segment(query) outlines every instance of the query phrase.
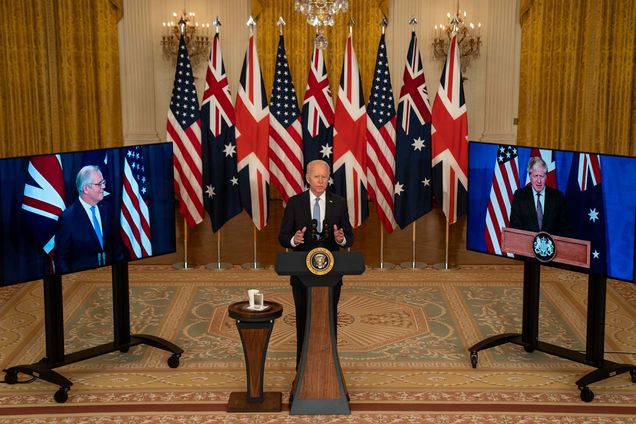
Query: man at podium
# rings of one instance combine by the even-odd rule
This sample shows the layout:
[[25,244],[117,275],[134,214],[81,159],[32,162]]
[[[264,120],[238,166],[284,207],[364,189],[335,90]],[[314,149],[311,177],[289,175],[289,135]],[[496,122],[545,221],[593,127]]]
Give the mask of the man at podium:
[[544,231],[552,235],[568,236],[569,230],[565,197],[558,189],[550,187],[545,184],[546,180],[547,168],[545,161],[540,157],[531,157],[528,162],[527,171],[531,184],[516,190],[512,201],[509,227],[534,232]]
[[[330,174],[330,167],[325,161],[315,160],[307,163],[306,180],[309,185],[309,189],[290,198],[285,209],[278,240],[282,246],[297,251],[309,251],[317,247],[324,247],[332,251],[337,251],[341,247],[350,247],[353,243],[354,235],[349,219],[346,199],[342,197],[327,191]],[[291,283],[295,306],[296,322],[297,346],[296,365],[299,363],[303,342],[306,321],[305,317],[307,308],[307,291],[298,278],[291,276]],[[342,285],[341,280],[334,288],[334,322],[337,323],[337,306]]]

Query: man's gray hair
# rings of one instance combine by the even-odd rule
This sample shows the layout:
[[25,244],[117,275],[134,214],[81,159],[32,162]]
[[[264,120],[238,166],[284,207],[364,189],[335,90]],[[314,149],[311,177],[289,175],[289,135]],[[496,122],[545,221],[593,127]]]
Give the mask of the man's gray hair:
[[320,163],[320,164],[324,164],[327,168],[327,174],[329,175],[331,174],[331,170],[329,164],[325,161],[320,159],[316,159],[311,161],[307,164],[306,171],[306,175],[309,176],[310,170],[312,167]]
[[527,169],[528,174],[531,174],[530,173],[534,167],[538,165],[542,167],[546,170],[547,170],[547,166],[546,162],[540,157],[538,156],[534,156],[529,159]]
[[93,165],[87,165],[80,169],[81,170],[77,173],[76,180],[76,187],[79,194],[83,193],[83,187],[91,183],[90,178],[91,180],[91,172],[100,172],[99,166]]

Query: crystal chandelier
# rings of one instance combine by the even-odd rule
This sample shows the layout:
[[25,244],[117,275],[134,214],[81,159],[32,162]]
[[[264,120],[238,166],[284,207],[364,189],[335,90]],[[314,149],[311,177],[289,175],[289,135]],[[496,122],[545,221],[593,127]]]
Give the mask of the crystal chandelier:
[[316,35],[315,44],[318,49],[326,48],[328,44],[328,40],[324,33],[325,26],[334,26],[334,15],[348,10],[348,0],[295,0],[295,10],[307,15],[307,23],[312,26],[316,27]]
[[480,56],[480,49],[482,42],[480,37],[481,27],[481,22],[475,26],[471,21],[467,26],[464,20],[467,15],[466,11],[459,11],[453,16],[447,12],[447,16],[450,20],[450,24],[446,26],[442,24],[434,26],[434,34],[432,43],[434,59],[442,61],[446,60],[452,34],[455,30],[457,33],[457,40],[459,48],[462,75],[464,75],[472,60]]
[[195,12],[187,12],[184,10],[179,20],[175,22],[177,15],[176,11],[172,13],[173,20],[162,23],[162,27],[161,42],[163,49],[164,58],[175,63],[179,46],[180,33],[183,31],[186,45],[191,63],[194,67],[203,60],[206,60],[209,53],[210,43],[210,23],[200,24],[195,19]]

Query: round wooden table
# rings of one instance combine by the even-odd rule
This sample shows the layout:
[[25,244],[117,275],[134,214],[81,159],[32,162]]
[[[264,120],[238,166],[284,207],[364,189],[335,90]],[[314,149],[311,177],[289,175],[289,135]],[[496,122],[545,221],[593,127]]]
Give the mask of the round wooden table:
[[265,360],[269,339],[276,319],[282,316],[283,308],[280,303],[268,301],[263,302],[266,309],[259,311],[247,310],[248,301],[232,303],[228,308],[228,315],[235,320],[242,344],[245,358],[247,381],[247,392],[231,392],[227,407],[227,412],[281,412],[282,392],[264,392],[263,387]]

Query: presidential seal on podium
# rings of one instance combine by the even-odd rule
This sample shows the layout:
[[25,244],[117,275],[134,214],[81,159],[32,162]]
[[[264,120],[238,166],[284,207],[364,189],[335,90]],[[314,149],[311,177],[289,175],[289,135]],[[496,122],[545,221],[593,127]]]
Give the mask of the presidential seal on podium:
[[308,270],[312,273],[316,275],[322,275],[326,274],[331,271],[334,265],[334,257],[331,251],[323,247],[317,247],[308,252],[306,259],[306,265]]

